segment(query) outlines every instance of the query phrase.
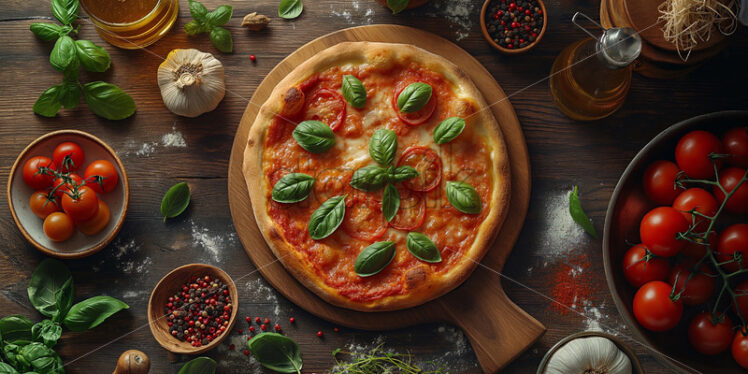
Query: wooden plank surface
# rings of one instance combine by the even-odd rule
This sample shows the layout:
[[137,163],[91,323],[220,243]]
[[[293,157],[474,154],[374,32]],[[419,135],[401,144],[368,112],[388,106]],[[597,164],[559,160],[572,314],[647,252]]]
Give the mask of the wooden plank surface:
[[[28,29],[30,23],[52,18],[47,0],[5,0],[0,10],[0,24],[4,27],[0,47],[0,185],[5,185],[11,164],[23,147],[41,134],[61,128],[76,128],[95,134],[117,149],[126,165],[132,188],[130,212],[121,234],[110,247],[89,258],[66,262],[75,276],[77,299],[105,293],[130,303],[131,308],[89,333],[65,333],[58,348],[69,373],[107,373],[123,350],[137,347],[151,356],[154,373],[174,373],[188,357],[170,357],[154,341],[146,324],[146,307],[149,291],[162,276],[177,266],[197,260],[218,265],[239,280],[242,316],[264,316],[280,322],[285,332],[300,343],[305,358],[305,373],[324,372],[334,364],[329,352],[338,347],[371,347],[380,343],[399,351],[410,350],[420,362],[438,360],[454,373],[479,373],[478,363],[463,334],[451,326],[434,324],[380,333],[344,329],[334,334],[333,326],[300,310],[266,285],[244,253],[232,227],[226,194],[228,159],[235,131],[248,100],[264,76],[285,56],[315,37],[349,26],[373,23],[396,23],[420,28],[452,40],[475,56],[490,71],[510,97],[525,132],[531,158],[533,177],[532,197],[526,225],[504,269],[503,286],[511,299],[550,329],[541,340],[504,371],[512,373],[533,373],[546,350],[561,338],[595,323],[546,299],[554,294],[554,275],[586,258],[591,262],[584,276],[590,287],[578,301],[575,310],[598,319],[604,329],[618,332],[637,352],[648,372],[667,372],[645,348],[628,338],[604,282],[600,241],[587,238],[565,219],[565,197],[572,185],[580,185],[583,203],[599,229],[614,185],[630,158],[653,136],[672,123],[705,112],[746,108],[748,32],[739,30],[731,47],[683,80],[660,81],[634,76],[630,95],[622,109],[609,118],[592,123],[574,123],[555,109],[545,79],[555,57],[562,48],[585,35],[568,21],[576,10],[598,15],[598,1],[548,1],[549,31],[537,48],[528,54],[510,57],[496,54],[481,37],[478,21],[480,0],[434,0],[424,7],[394,17],[373,0],[306,0],[304,13],[298,20],[286,21],[276,18],[277,0],[239,1],[205,0],[208,9],[227,2],[236,8],[229,26],[234,38],[236,54],[218,54],[205,36],[187,37],[180,27],[190,19],[183,0],[177,25],[165,38],[145,50],[124,51],[102,43],[89,23],[82,25],[79,37],[101,43],[113,57],[112,69],[102,74],[82,74],[83,81],[102,79],[116,83],[134,97],[139,112],[127,121],[111,122],[97,118],[84,106],[49,120],[33,115],[31,108],[39,93],[62,78],[47,62],[51,44],[37,40]],[[193,120],[174,116],[162,105],[156,81],[156,68],[171,49],[192,47],[213,53],[226,65],[228,94],[216,111]],[[4,197],[0,201],[0,314],[20,313],[39,319],[26,297],[27,280],[42,256],[22,239],[9,214]],[[193,203],[186,215],[163,225],[157,211],[164,191],[178,181],[187,181],[193,190]],[[239,352],[247,337],[234,333],[228,340],[238,347],[233,352],[225,345],[208,354],[221,362],[220,373],[259,372],[259,365]],[[273,18],[269,30],[252,34],[239,27],[242,15],[256,10]],[[162,137],[179,133],[187,147],[164,147]],[[250,63],[249,54],[257,55],[257,64]],[[315,334],[320,329],[326,334],[320,341]],[[296,317],[295,326],[287,323],[290,316]]]

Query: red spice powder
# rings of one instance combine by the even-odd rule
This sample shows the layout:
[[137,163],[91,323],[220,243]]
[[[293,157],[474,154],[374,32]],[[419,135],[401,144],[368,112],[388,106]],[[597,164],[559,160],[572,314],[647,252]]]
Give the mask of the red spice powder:
[[549,296],[557,302],[550,302],[549,308],[554,311],[559,313],[565,315],[571,312],[568,308],[575,306],[579,306],[583,301],[588,300],[591,296],[593,287],[598,286],[596,277],[594,277],[591,271],[591,263],[586,253],[570,253],[568,257],[551,266],[549,274],[547,278],[548,285],[551,289]]

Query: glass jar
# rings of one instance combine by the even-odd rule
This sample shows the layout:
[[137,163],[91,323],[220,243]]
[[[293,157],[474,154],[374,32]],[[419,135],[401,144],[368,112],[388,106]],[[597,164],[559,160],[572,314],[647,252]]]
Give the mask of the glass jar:
[[178,15],[178,0],[80,0],[82,7],[90,17],[102,39],[117,47],[125,49],[137,49],[147,47],[165,35],[175,23]]

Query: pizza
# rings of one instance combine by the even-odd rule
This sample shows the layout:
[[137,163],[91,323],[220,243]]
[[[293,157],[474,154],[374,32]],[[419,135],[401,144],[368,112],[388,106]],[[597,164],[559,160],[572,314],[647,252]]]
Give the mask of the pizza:
[[252,124],[244,156],[243,169],[257,225],[275,256],[297,280],[330,304],[361,311],[388,311],[416,306],[451,291],[468,277],[489,248],[508,211],[510,192],[509,162],[501,130],[479,91],[464,72],[442,57],[410,45],[367,42],[345,42],[326,49],[293,69],[274,89]]

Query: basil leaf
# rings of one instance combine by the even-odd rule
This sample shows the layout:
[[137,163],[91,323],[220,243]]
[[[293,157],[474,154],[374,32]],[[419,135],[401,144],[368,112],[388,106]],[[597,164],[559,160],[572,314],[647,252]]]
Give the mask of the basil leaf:
[[430,238],[423,234],[418,232],[409,232],[406,239],[407,250],[414,256],[420,260],[431,263],[437,263],[442,261],[440,253],[436,246]]
[[75,42],[71,37],[65,35],[58,38],[50,55],[50,64],[59,71],[65,71],[73,62],[77,58]]
[[389,180],[393,183],[401,182],[417,177],[419,174],[417,170],[411,166],[407,165],[403,165],[396,168],[391,172],[389,176]]
[[171,187],[164,196],[160,208],[161,214],[164,218],[164,222],[169,218],[173,218],[178,216],[186,210],[190,203],[190,199],[191,199],[189,186],[184,181]]
[[406,9],[409,4],[409,0],[387,0],[387,6],[392,10],[393,14],[397,14]]
[[393,162],[397,148],[397,137],[394,131],[386,129],[378,129],[373,134],[369,144],[369,152],[371,157],[382,166],[388,166]]
[[204,32],[206,32],[210,29],[206,26],[201,24],[194,20],[192,20],[183,26],[185,30],[188,35],[195,35]]
[[83,91],[85,99],[90,109],[97,115],[106,119],[113,120],[119,120],[127,118],[134,114],[136,108],[134,100],[116,85],[100,81],[86,83],[83,87]]
[[94,44],[94,43],[88,40],[76,40],[75,44],[77,52],[77,56],[81,64],[85,70],[93,72],[103,72],[109,69],[111,60],[107,51],[103,48]]
[[249,349],[261,365],[271,370],[281,373],[300,373],[303,365],[301,353],[298,344],[291,339],[283,335],[269,332],[265,332],[257,335],[248,341],[247,345]]
[[214,26],[220,26],[224,25],[229,22],[232,16],[233,12],[233,7],[226,5],[221,5],[206,15],[206,22]]
[[394,218],[398,211],[400,206],[400,198],[399,193],[396,187],[392,184],[388,182],[383,192],[382,211],[385,218],[389,223]]
[[31,343],[27,341],[20,345],[6,342],[2,349],[3,356],[8,363],[17,368],[25,372],[29,367],[28,363],[19,362],[17,358],[21,358],[18,355],[22,346]]
[[79,10],[79,0],[52,0],[51,4],[53,13],[56,18],[64,25],[69,25],[77,18]]
[[363,191],[374,191],[378,190],[384,186],[388,179],[388,174],[387,169],[382,168],[375,165],[369,165],[371,166],[362,167],[355,171],[349,184],[356,189]]
[[19,374],[17,370],[8,364],[3,362],[0,362],[0,374]]
[[107,296],[96,296],[78,303],[73,306],[65,317],[64,322],[65,326],[71,330],[78,332],[94,328],[103,322],[112,315],[124,309],[130,308],[127,304],[117,299]]
[[61,336],[62,332],[62,327],[57,323],[47,319],[46,319],[34,325],[31,330],[32,334],[32,339],[35,341],[40,342],[50,348],[54,347]]
[[409,85],[401,92],[397,99],[397,103],[398,107],[402,113],[410,113],[415,112],[423,108],[429,101],[432,95],[432,87],[425,83],[417,82]]
[[281,178],[275,185],[272,192],[272,199],[277,202],[284,203],[293,203],[305,200],[309,195],[315,182],[314,178],[306,174],[300,173],[290,173]]
[[46,117],[54,117],[62,106],[61,97],[62,85],[56,85],[49,88],[42,93],[33,106],[34,113]]
[[30,26],[30,30],[39,38],[45,41],[50,41],[58,39],[63,33],[63,28],[58,25],[50,23],[32,23]]
[[233,40],[230,32],[226,29],[222,27],[216,26],[211,29],[210,34],[210,39],[213,45],[220,51],[226,53],[231,53],[233,50]]
[[340,195],[329,199],[319,206],[311,216],[308,226],[308,230],[311,238],[317,240],[323,239],[331,235],[341,224],[345,215],[345,199],[347,195]]
[[464,182],[458,181],[447,181],[446,188],[447,198],[451,205],[461,212],[471,214],[479,214],[482,208],[482,204],[479,196],[476,190],[470,185]]
[[462,132],[467,124],[464,119],[457,117],[450,117],[441,122],[434,130],[433,136],[435,143],[439,144],[443,144],[451,141],[458,137]]
[[202,3],[193,0],[189,0],[189,7],[190,13],[194,20],[198,21],[198,22],[202,23],[206,20],[208,11],[206,7]]
[[215,374],[217,363],[213,359],[206,357],[199,357],[188,362],[179,370],[178,374]]
[[38,373],[61,374],[65,373],[62,361],[55,351],[43,344],[38,342],[33,342],[20,348],[17,359],[21,359],[30,365],[30,369]]
[[70,109],[74,108],[79,104],[80,98],[81,93],[79,84],[76,82],[64,82],[61,86],[60,94],[59,98],[61,103],[65,108]]
[[293,131],[292,135],[299,145],[308,152],[317,154],[322,153],[332,148],[335,144],[335,135],[328,125],[324,124],[323,122],[309,120],[311,121],[304,121],[297,125]]
[[394,241],[382,241],[380,242],[375,242],[364,249],[358,256],[354,264],[354,269],[357,274],[362,277],[368,277],[376,274],[383,270],[394,258],[396,253]]
[[356,108],[362,108],[366,105],[367,95],[366,89],[358,78],[352,75],[344,75],[342,79],[342,84],[341,89],[344,97],[349,104]]
[[591,220],[582,209],[580,200],[578,194],[578,187],[575,185],[569,197],[569,210],[570,214],[574,221],[578,224],[589,234],[594,238],[597,239],[598,237],[597,233],[593,225]]
[[56,260],[48,259],[44,259],[36,268],[33,274],[27,289],[29,299],[32,305],[43,315],[47,317],[53,317],[55,313],[59,310],[57,304],[57,293],[64,289],[67,282],[73,278],[69,270],[63,263]]
[[278,10],[278,16],[285,19],[293,19],[298,17],[302,13],[303,9],[303,5],[301,0],[281,0]]
[[18,341],[32,341],[32,332],[31,330],[34,324],[26,317],[19,315],[12,315],[0,319],[0,333],[2,336],[5,343],[12,343]]
[[72,306],[73,302],[74,293],[73,278],[69,278],[55,294],[55,303],[57,310],[52,317],[53,322],[61,322]]

